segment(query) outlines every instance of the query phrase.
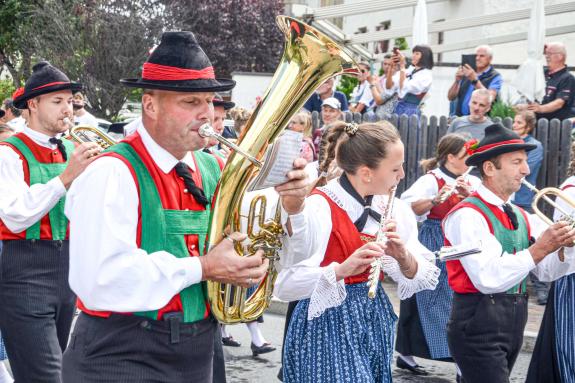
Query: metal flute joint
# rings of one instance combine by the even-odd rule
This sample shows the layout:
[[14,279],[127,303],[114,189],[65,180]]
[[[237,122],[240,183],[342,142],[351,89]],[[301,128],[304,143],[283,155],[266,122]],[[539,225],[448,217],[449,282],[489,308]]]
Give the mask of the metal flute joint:
[[232,149],[247,159],[256,166],[261,168],[263,164],[258,160],[250,154],[241,149],[239,146],[232,142],[227,139],[213,130],[212,126],[206,123],[200,126],[198,133],[201,137],[206,138],[215,138],[219,142],[224,145]]

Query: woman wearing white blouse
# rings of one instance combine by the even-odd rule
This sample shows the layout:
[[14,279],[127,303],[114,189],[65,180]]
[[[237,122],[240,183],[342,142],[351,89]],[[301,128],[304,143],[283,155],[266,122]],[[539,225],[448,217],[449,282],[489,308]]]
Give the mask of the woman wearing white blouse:
[[[420,162],[425,174],[421,177],[407,190],[402,194],[401,199],[411,205],[412,210],[423,222],[419,230],[419,240],[431,251],[438,251],[444,244],[444,238],[440,222],[452,208],[479,186],[480,179],[471,175],[463,176],[469,169],[464,160],[468,157],[467,148],[471,143],[467,143],[463,136],[456,134],[448,134],[439,141],[435,157]],[[401,302],[396,350],[400,354],[397,360],[397,366],[409,370],[418,375],[426,374],[425,370],[417,365],[412,356],[436,360],[451,361],[447,340],[446,327],[451,307],[452,291],[447,282],[447,274],[444,262],[437,265],[442,271],[437,288],[432,291],[423,291]]]
[[[399,297],[404,299],[423,289],[433,289],[437,283],[439,270],[422,255],[433,257],[417,240],[415,219],[408,206],[398,201],[393,219],[386,223],[387,243],[375,243],[374,239],[380,227],[380,217],[387,199],[385,194],[403,178],[404,149],[397,130],[388,123],[355,125],[341,122],[333,125],[326,140],[326,156],[321,165],[322,177],[333,159],[344,172],[341,176],[314,190],[308,199],[302,213],[290,216],[292,232],[289,242],[289,250],[294,255],[309,254],[306,260],[281,270],[276,283],[275,294],[281,299],[291,301],[300,300],[293,314],[284,346],[283,373],[284,382],[353,382],[366,381],[391,382],[391,363],[396,316],[383,288],[379,288],[374,300],[369,299],[367,281],[370,263],[382,255],[390,259],[383,271],[398,282]],[[321,176],[317,184],[324,183]]]
[[406,69],[406,59],[397,49],[392,57],[392,62],[398,65],[391,65],[392,73],[386,79],[386,86],[387,92],[397,92],[400,99],[395,108],[394,113],[400,115],[404,114],[408,115],[420,115],[419,105],[429,90],[432,84],[432,80],[433,54],[429,46],[423,45],[416,45],[412,51],[412,65]]

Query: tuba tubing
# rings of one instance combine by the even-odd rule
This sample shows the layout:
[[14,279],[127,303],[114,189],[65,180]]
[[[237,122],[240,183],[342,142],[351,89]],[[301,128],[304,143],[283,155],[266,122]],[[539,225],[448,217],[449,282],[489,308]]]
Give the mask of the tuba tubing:
[[[359,68],[350,55],[329,38],[315,29],[295,19],[284,16],[277,16],[276,21],[285,38],[284,52],[268,89],[247,123],[245,129],[228,159],[224,168],[213,199],[211,223],[208,238],[208,248],[215,246],[223,239],[226,232],[239,231],[242,200],[252,179],[256,176],[260,168],[253,160],[260,162],[267,148],[281,133],[288,124],[292,116],[300,110],[304,103],[321,84],[329,78],[344,73],[358,75]],[[267,275],[257,288],[255,293],[246,298],[246,289],[213,281],[207,281],[207,294],[213,316],[222,323],[227,324],[252,321],[258,318],[269,305],[277,272],[274,264],[281,245],[279,239],[283,231],[280,223],[276,222],[272,229],[261,230],[265,240],[253,239],[273,246],[264,245],[263,249],[266,257],[271,261]],[[235,249],[238,256],[252,256],[255,252],[254,248],[245,252],[240,244],[236,243]],[[269,236],[272,231],[276,237],[273,241]],[[214,136],[220,143],[227,144]]]

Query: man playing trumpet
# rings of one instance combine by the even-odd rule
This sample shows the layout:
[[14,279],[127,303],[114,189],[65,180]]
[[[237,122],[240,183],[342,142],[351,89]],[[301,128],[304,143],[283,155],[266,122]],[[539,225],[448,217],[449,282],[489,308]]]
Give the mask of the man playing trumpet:
[[527,144],[515,133],[497,123],[486,128],[485,136],[465,163],[470,166],[478,166],[483,182],[473,194],[454,208],[443,221],[446,244],[457,245],[481,241],[482,252],[448,262],[447,266],[449,283],[454,292],[451,315],[448,325],[448,343],[451,354],[460,369],[465,382],[508,382],[509,376],[522,345],[523,333],[527,319],[526,278],[531,271],[542,281],[551,281],[575,271],[575,254],[572,246],[575,239],[575,231],[567,222],[558,222],[549,226],[535,216],[531,216],[509,202],[511,195],[521,187],[522,179],[529,174],[526,152],[535,148],[535,145]]
[[0,325],[10,360],[11,369],[17,382],[60,382],[62,352],[66,347],[75,308],[75,297],[68,285],[68,225],[64,212],[64,198],[71,183],[86,167],[100,150],[95,143],[84,143],[75,148],[73,143],[59,139],[69,126],[64,119],[72,117],[72,91],[80,89],[81,85],[70,81],[66,75],[47,62],[40,62],[34,66],[32,74],[23,88],[15,93],[14,106],[29,111],[28,123],[24,130],[0,144],[0,239],[3,243],[1,255],[0,302]]

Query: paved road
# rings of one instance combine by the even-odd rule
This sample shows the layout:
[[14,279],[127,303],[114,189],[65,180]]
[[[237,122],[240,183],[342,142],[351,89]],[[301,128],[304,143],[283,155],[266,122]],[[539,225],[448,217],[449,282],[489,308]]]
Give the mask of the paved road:
[[[228,330],[234,337],[242,343],[242,347],[237,348],[225,347],[228,382],[233,383],[272,383],[279,382],[276,377],[280,365],[281,353],[280,349],[281,345],[285,320],[282,316],[271,314],[265,314],[265,323],[261,325],[262,331],[267,340],[278,347],[277,351],[254,358],[251,355],[249,333],[245,325],[228,326]],[[417,377],[396,368],[394,372],[394,383],[414,382],[431,383],[444,383],[455,382],[455,367],[449,363],[434,362],[419,360],[420,364],[428,369],[430,376],[424,377]],[[524,382],[527,369],[531,355],[523,352],[519,358],[511,378],[512,383]]]

